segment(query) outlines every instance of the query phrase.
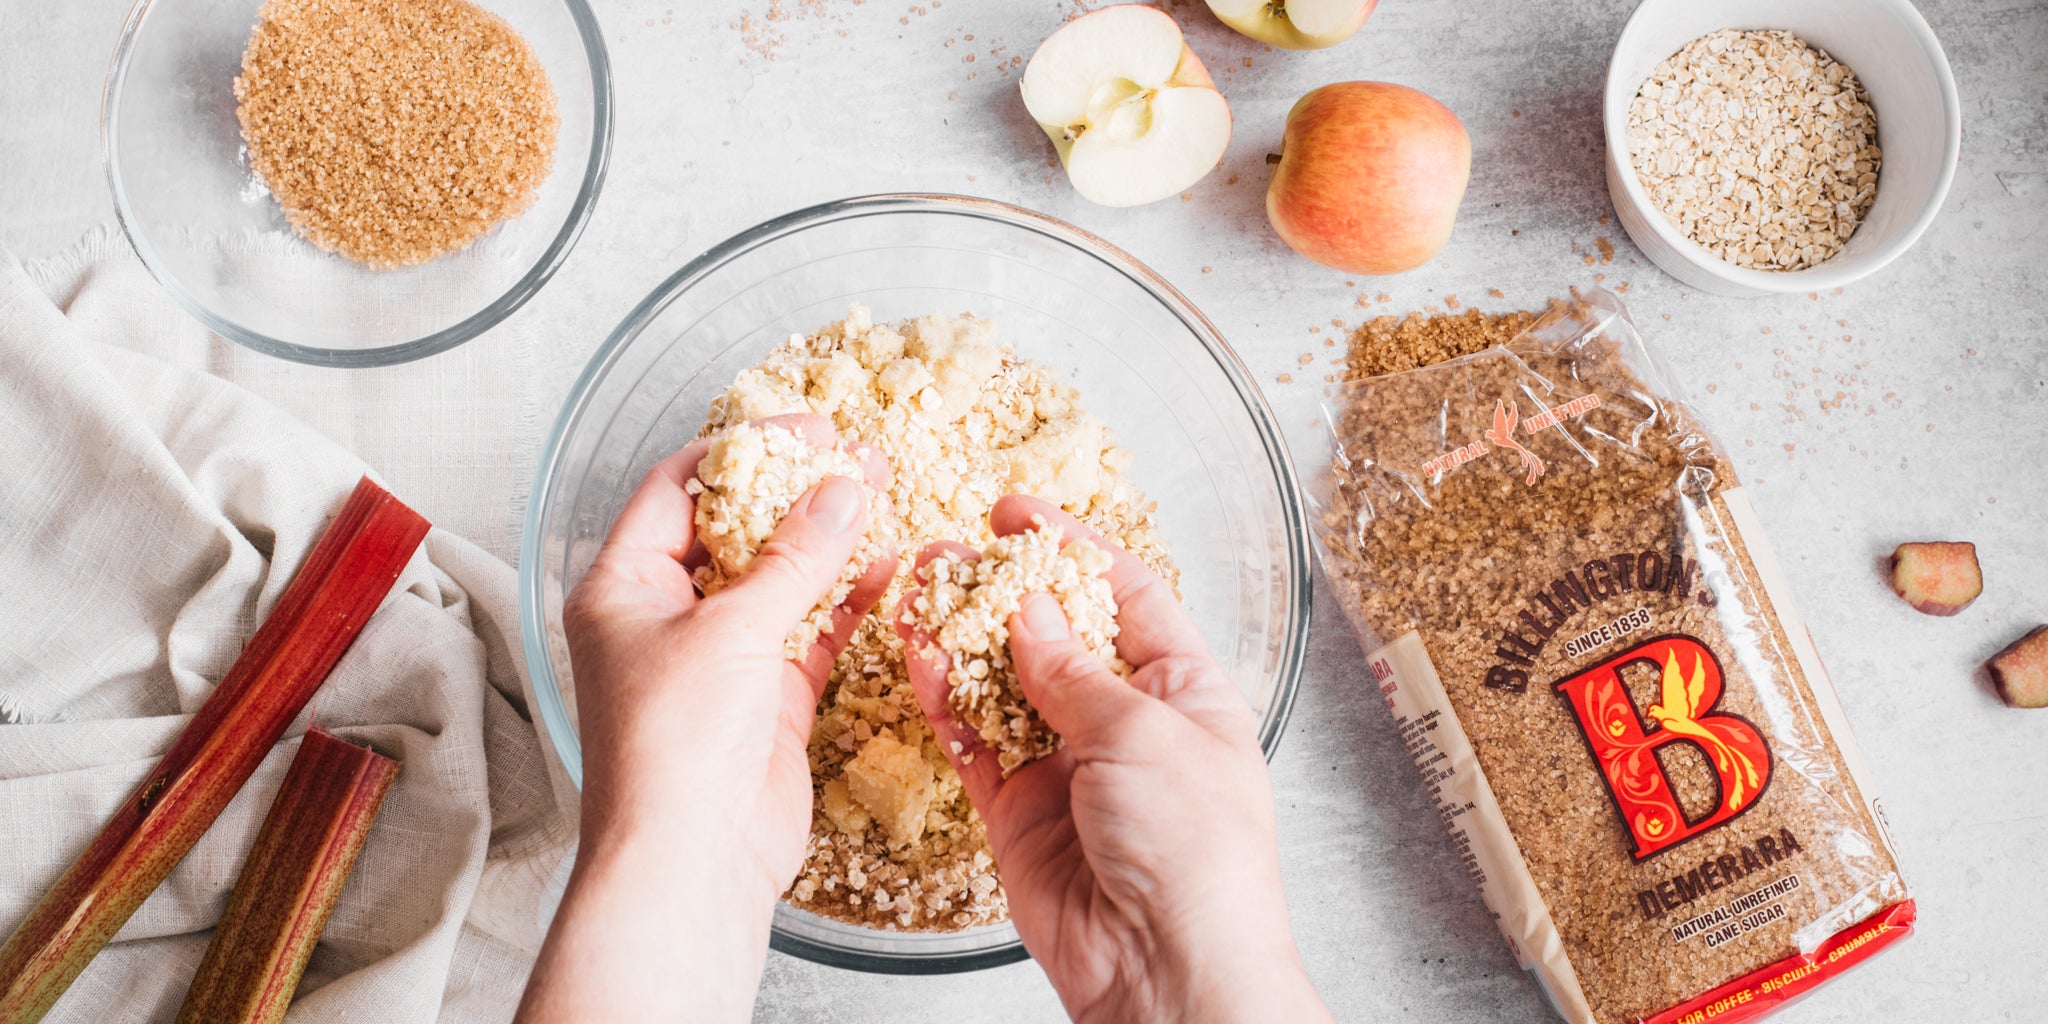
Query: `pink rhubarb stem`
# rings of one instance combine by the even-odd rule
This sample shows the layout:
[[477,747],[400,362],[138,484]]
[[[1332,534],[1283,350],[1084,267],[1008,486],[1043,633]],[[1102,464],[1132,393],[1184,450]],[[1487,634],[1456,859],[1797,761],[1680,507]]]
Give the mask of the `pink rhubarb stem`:
[[428,531],[429,522],[364,477],[316,545],[268,617],[173,746],[0,948],[0,1024],[33,1024],[41,1019],[93,958],[194,845],[263,760],[373,614]]
[[317,728],[307,733],[240,874],[177,1020],[179,1024],[276,1024],[282,1020],[321,933],[399,769],[397,762]]

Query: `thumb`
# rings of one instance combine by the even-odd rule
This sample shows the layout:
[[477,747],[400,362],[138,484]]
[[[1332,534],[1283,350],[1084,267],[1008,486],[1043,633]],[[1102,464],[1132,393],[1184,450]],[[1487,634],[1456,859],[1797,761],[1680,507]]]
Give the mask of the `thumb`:
[[780,637],[828,594],[851,559],[868,517],[868,496],[862,485],[843,477],[829,477],[798,499],[742,575],[716,597],[753,623],[776,625]]
[[1073,632],[1059,601],[1048,594],[1028,594],[1009,621],[1009,648],[1011,660],[1026,699],[1081,759],[1108,748],[1134,715],[1142,714],[1150,698],[1134,689],[1104,665]]

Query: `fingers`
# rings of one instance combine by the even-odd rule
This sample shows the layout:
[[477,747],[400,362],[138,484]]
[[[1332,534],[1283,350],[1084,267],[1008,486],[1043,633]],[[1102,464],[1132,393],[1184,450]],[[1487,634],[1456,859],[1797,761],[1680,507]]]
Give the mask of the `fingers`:
[[869,611],[887,590],[897,566],[897,559],[892,555],[875,560],[855,584],[845,601],[833,610],[830,631],[822,633],[797,666],[813,690],[813,702],[822,697],[836,659]]
[[790,413],[749,421],[756,426],[777,425],[798,434],[815,448],[833,448],[837,443],[836,431],[829,417],[815,414]]
[[722,604],[741,615],[749,625],[772,627],[779,637],[827,595],[852,556],[869,517],[867,488],[843,477],[828,477],[798,499],[742,575],[718,595]]
[[[722,604],[733,606],[751,625],[791,624],[811,611],[837,581],[872,514],[870,494],[887,494],[889,467],[880,452],[861,444],[846,448],[858,458],[867,487],[845,478],[829,478],[798,499],[739,579],[726,588]],[[835,657],[862,616],[885,589],[896,562],[890,558],[871,566],[846,602],[833,613],[834,628],[798,663],[815,688],[821,688]],[[830,418],[809,414],[788,414],[752,421],[757,425],[775,425],[798,434],[814,447],[835,448],[840,442]]]
[[1010,495],[998,500],[990,514],[991,527],[997,535],[1008,535],[1031,530],[1033,516],[1043,516],[1067,541],[1086,540],[1112,556],[1112,566],[1107,576],[1118,608],[1117,652],[1135,667],[1160,659],[1178,656],[1208,656],[1208,647],[1171,588],[1135,557],[1052,504],[1027,495]]
[[[961,727],[948,704],[950,659],[913,621],[905,621],[922,591],[918,589],[908,592],[899,603],[891,619],[905,644],[905,663],[914,692],[941,749],[956,770],[972,803],[986,815],[996,806],[995,796],[1003,782],[1000,765],[993,751],[987,748],[976,734]],[[920,567],[936,554],[939,545],[928,546],[919,558]]]
[[890,478],[890,468],[885,456],[879,450],[865,444],[855,443],[847,446],[847,450],[853,454],[862,463],[864,479],[876,493],[885,495],[889,492]]
[[[830,449],[839,445],[839,439],[831,420],[827,417],[815,414],[784,414],[753,421],[754,425],[776,425],[797,433],[815,448]],[[890,478],[890,470],[885,456],[878,449],[856,442],[846,445],[844,449],[855,456],[862,464],[864,480],[878,493],[887,494]]]
[[[695,541],[694,501],[684,489],[685,482],[696,476],[698,467],[710,446],[710,438],[699,438],[653,466],[615,519],[604,548],[656,553],[680,563],[690,554]],[[818,448],[836,445],[836,435],[829,419],[818,415],[792,414],[760,420],[798,432]],[[887,467],[877,454],[864,448],[859,452],[871,483],[879,477],[881,487],[886,488]]]
[[620,512],[589,570],[577,583],[565,614],[574,611],[579,620],[593,609],[605,606],[620,585],[647,588],[667,602],[667,611],[678,613],[691,607],[698,598],[687,567],[681,561],[695,546],[694,503],[682,485],[693,476],[709,444],[697,441],[653,466]]
[[926,545],[920,552],[914,564],[916,569],[921,571],[932,561],[942,555],[948,555],[959,561],[970,563],[980,561],[981,553],[966,544],[954,541],[937,541]]
[[693,499],[684,489],[685,482],[696,475],[697,468],[709,446],[708,440],[699,439],[654,465],[620,511],[604,544],[604,550],[629,550],[656,553],[671,560],[680,561],[695,540]]
[[1083,762],[1114,748],[1134,717],[1158,705],[1105,666],[1074,633],[1057,599],[1045,594],[1028,594],[1009,622],[1009,655],[1025,697]]

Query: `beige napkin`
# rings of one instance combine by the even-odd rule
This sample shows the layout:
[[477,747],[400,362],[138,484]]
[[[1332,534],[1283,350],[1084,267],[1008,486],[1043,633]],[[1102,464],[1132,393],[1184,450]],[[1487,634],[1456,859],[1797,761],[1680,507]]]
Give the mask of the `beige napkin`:
[[[0,932],[12,929],[164,750],[228,667],[366,465],[320,432],[226,381],[140,353],[205,339],[187,317],[164,312],[149,280],[101,239],[35,279],[0,249],[0,660],[0,748]],[[574,828],[555,797],[559,783],[527,708],[512,569],[448,529],[444,518],[308,711],[195,849],[84,974],[48,1019],[99,1024],[172,1020],[256,829],[309,720],[403,760],[403,769],[312,960],[290,1021],[501,1021],[510,1018],[568,859]],[[512,509],[493,501],[467,505],[469,523],[509,550]],[[460,505],[453,491],[418,497],[394,474],[386,483],[430,517]],[[420,377],[436,381],[464,368],[452,362]],[[496,452],[482,462],[510,480]],[[326,370],[341,389],[360,383]]]

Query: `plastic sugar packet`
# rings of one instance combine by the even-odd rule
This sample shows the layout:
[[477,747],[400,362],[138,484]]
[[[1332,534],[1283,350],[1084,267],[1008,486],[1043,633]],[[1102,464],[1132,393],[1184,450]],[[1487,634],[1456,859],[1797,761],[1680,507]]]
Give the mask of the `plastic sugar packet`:
[[1363,642],[1369,667],[1458,847],[1517,957],[1571,1024],[1725,1024],[1759,1018],[1910,932],[1914,907],[1836,696],[1728,459],[1679,398],[1613,295],[1600,291],[1554,308],[1509,344],[1462,358],[1336,387],[1326,407],[1334,458],[1319,505],[1321,553],[1335,592]]

